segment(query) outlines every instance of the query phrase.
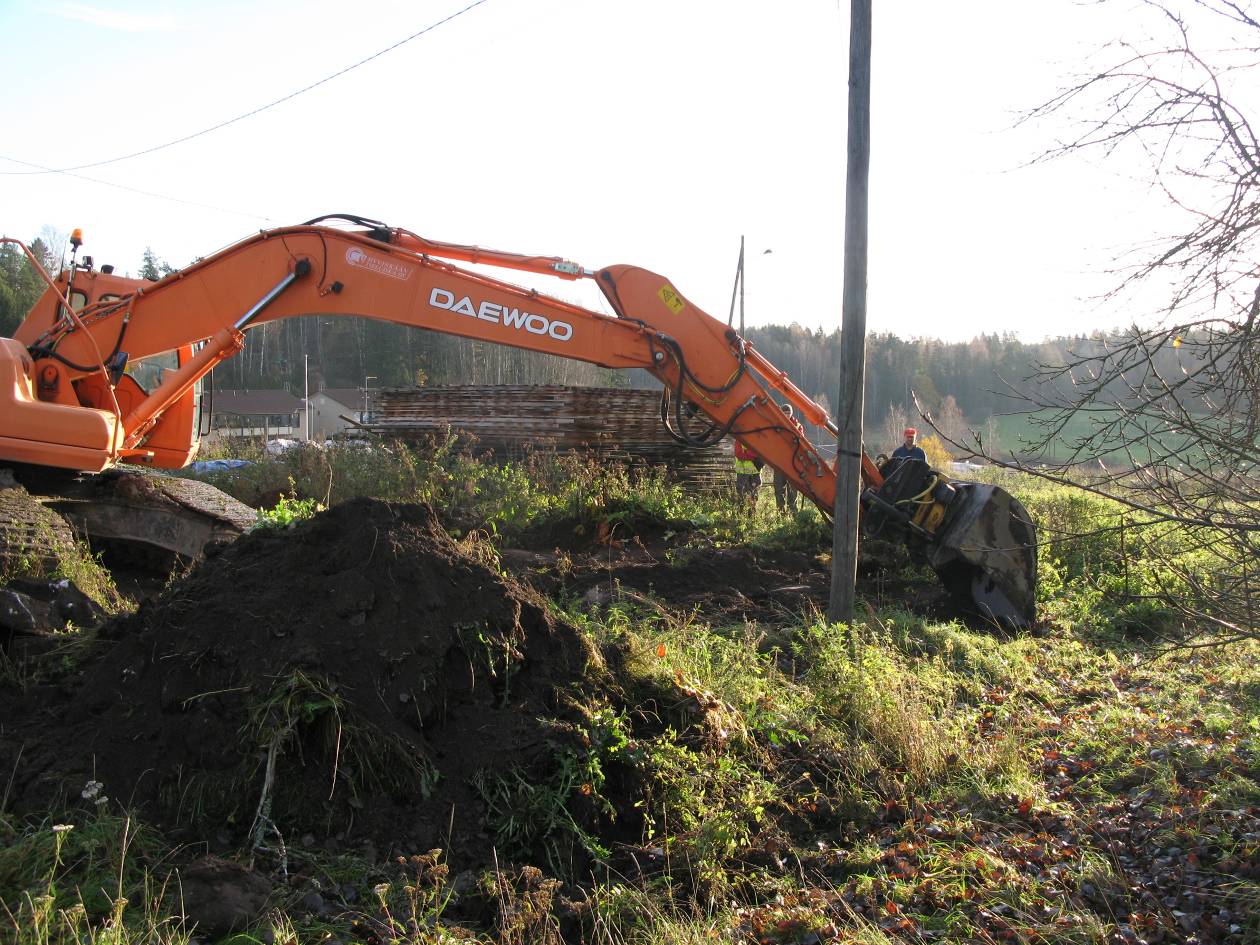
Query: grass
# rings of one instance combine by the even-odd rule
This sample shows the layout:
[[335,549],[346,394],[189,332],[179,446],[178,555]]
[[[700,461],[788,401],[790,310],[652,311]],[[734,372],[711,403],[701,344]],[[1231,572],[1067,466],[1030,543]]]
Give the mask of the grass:
[[[443,851],[422,851],[383,864],[296,848],[289,855],[293,879],[238,942],[509,943],[579,941],[612,945],[714,942],[1138,942],[1200,935],[1227,943],[1260,939],[1260,817],[1260,646],[1246,642],[1161,656],[1151,647],[1149,619],[1124,598],[1152,576],[1114,525],[1124,514],[1101,500],[1022,481],[1013,487],[1043,526],[1041,635],[997,636],[874,602],[852,626],[810,618],[714,625],[642,594],[595,609],[555,603],[604,656],[606,670],[555,734],[549,770],[484,772],[475,784],[501,861],[476,875],[461,875]],[[293,455],[252,475],[298,500],[331,501],[364,487],[392,498],[441,502],[450,520],[501,545],[531,528],[677,528],[686,546],[751,544],[763,549],[818,551],[828,536],[814,512],[782,517],[764,504],[751,516],[721,500],[686,495],[664,481],[547,456],[495,472],[463,456],[403,452],[380,458]],[[189,855],[115,807],[84,798],[78,808],[53,814],[76,824],[68,833],[0,811],[0,937],[25,945],[183,943],[196,933],[180,926],[166,880],[170,864]],[[320,680],[297,675],[281,680],[259,705],[248,740],[262,752],[301,726],[337,737],[338,697]],[[345,732],[340,748],[378,757],[385,772],[406,766],[385,747]],[[326,915],[302,906],[304,892],[318,888],[337,906]]]
[[87,942],[93,945],[147,940],[130,937],[138,919],[148,940],[175,943],[187,942],[187,934],[169,914],[172,900],[164,883],[154,881],[166,852],[164,843],[152,830],[125,813],[114,813],[107,799],[84,797],[84,807],[74,814],[74,820],[58,823],[45,821],[19,826],[1,822],[0,837],[9,834],[0,850],[0,933],[16,945],[43,945],[50,942]]

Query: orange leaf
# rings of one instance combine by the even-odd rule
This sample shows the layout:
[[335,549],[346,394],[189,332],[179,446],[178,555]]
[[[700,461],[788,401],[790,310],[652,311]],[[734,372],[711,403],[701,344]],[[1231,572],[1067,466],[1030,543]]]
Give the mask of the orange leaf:
[[889,900],[885,902],[883,909],[890,915],[895,915],[899,912],[899,908],[895,902]]
[[1019,813],[1022,815],[1026,815],[1031,811],[1033,804],[1032,798],[1024,798],[1020,803],[1018,807]]
[[656,655],[660,658],[664,658],[667,652],[665,644],[661,643],[656,650]]

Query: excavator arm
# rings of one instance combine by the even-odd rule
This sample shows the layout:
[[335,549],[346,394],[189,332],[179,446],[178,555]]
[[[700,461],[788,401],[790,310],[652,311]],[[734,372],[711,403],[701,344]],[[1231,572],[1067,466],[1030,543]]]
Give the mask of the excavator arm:
[[[245,331],[269,321],[299,316],[338,315],[372,318],[585,361],[613,368],[643,368],[656,375],[673,395],[670,421],[679,436],[699,443],[729,433],[743,440],[826,512],[834,506],[835,477],[827,461],[785,419],[768,393],[773,387],[812,422],[835,429],[826,413],[732,330],[691,303],[663,276],[629,265],[591,271],[557,258],[524,256],[430,241],[401,230],[344,231],[323,226],[305,226],[262,232],[164,279],[113,299],[107,277],[89,272],[76,275],[80,290],[95,290],[75,322],[60,314],[67,306],[51,289],[14,336],[36,359],[29,411],[45,413],[21,444],[0,424],[0,448],[8,458],[66,465],[56,446],[74,447],[80,468],[101,470],[121,461],[179,466],[184,459],[149,447],[167,414],[215,364],[240,350]],[[450,259],[596,282],[617,315],[610,316],[456,266]],[[124,353],[133,361],[192,345],[198,349],[157,388],[143,393],[102,389],[100,359]],[[81,424],[84,406],[96,411],[96,443],[66,429]],[[704,414],[704,430],[695,434],[696,412]],[[112,417],[112,399],[118,399],[120,416]],[[870,463],[869,475],[878,483],[880,474]]]
[[[322,218],[310,224],[261,232],[155,283],[140,283],[73,263],[45,293],[11,340],[0,340],[0,388],[13,404],[0,404],[0,459],[97,472],[123,462],[172,467],[186,464],[196,452],[195,384],[218,363],[242,349],[245,331],[269,321],[300,316],[339,315],[378,319],[618,368],[644,368],[665,385],[661,416],[676,439],[694,446],[712,445],[728,434],[747,444],[829,516],[835,504],[836,477],[832,465],[783,414],[771,393],[776,392],[810,422],[835,432],[830,416],[731,328],[702,311],[662,275],[624,264],[591,271],[561,258],[528,256],[424,239],[414,233],[351,217],[352,230],[329,227]],[[455,265],[462,262],[597,283],[615,315],[607,315]],[[913,544],[937,545],[953,498],[941,492],[937,520],[923,514],[924,494],[882,501],[876,513]],[[124,371],[125,363],[177,351],[180,364],[147,391]],[[884,477],[865,453],[861,458],[868,502],[878,503]],[[1031,587],[1002,592],[1022,599],[996,608],[1024,614],[1007,622],[1026,622],[1031,610]]]

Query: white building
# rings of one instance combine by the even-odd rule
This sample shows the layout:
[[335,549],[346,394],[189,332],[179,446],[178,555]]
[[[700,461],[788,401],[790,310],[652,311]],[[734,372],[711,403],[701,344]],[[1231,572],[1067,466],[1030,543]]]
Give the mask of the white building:
[[309,397],[310,439],[323,440],[355,428],[356,424],[364,422],[370,408],[369,399],[370,391],[362,388],[347,388],[343,389],[326,389],[313,394]]

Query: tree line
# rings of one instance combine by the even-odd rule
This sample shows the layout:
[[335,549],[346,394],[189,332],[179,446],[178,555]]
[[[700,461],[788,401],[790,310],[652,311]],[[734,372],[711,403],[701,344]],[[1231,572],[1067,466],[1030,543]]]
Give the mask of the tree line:
[[[305,389],[402,387],[426,384],[559,384],[652,388],[658,383],[643,371],[620,372],[570,360],[371,319],[320,316],[265,323],[249,331],[243,352],[215,369],[214,382],[219,388],[244,389],[284,388],[301,397]],[[865,424],[873,444],[897,444],[901,428],[926,410],[947,435],[960,436],[969,428],[982,428],[991,416],[1021,409],[1014,394],[1039,367],[1069,364],[1106,348],[1110,335],[1063,337],[1029,344],[1011,334],[978,336],[960,343],[875,332],[867,338]],[[747,339],[807,393],[834,414],[841,332],[805,328],[795,324],[749,328]],[[15,246],[0,246],[0,334],[11,335],[44,287],[34,268]],[[176,270],[147,248],[136,273],[154,281]],[[32,252],[53,272],[61,265],[60,255],[49,248],[55,233],[31,241]],[[808,431],[820,443],[829,439],[821,430]]]

